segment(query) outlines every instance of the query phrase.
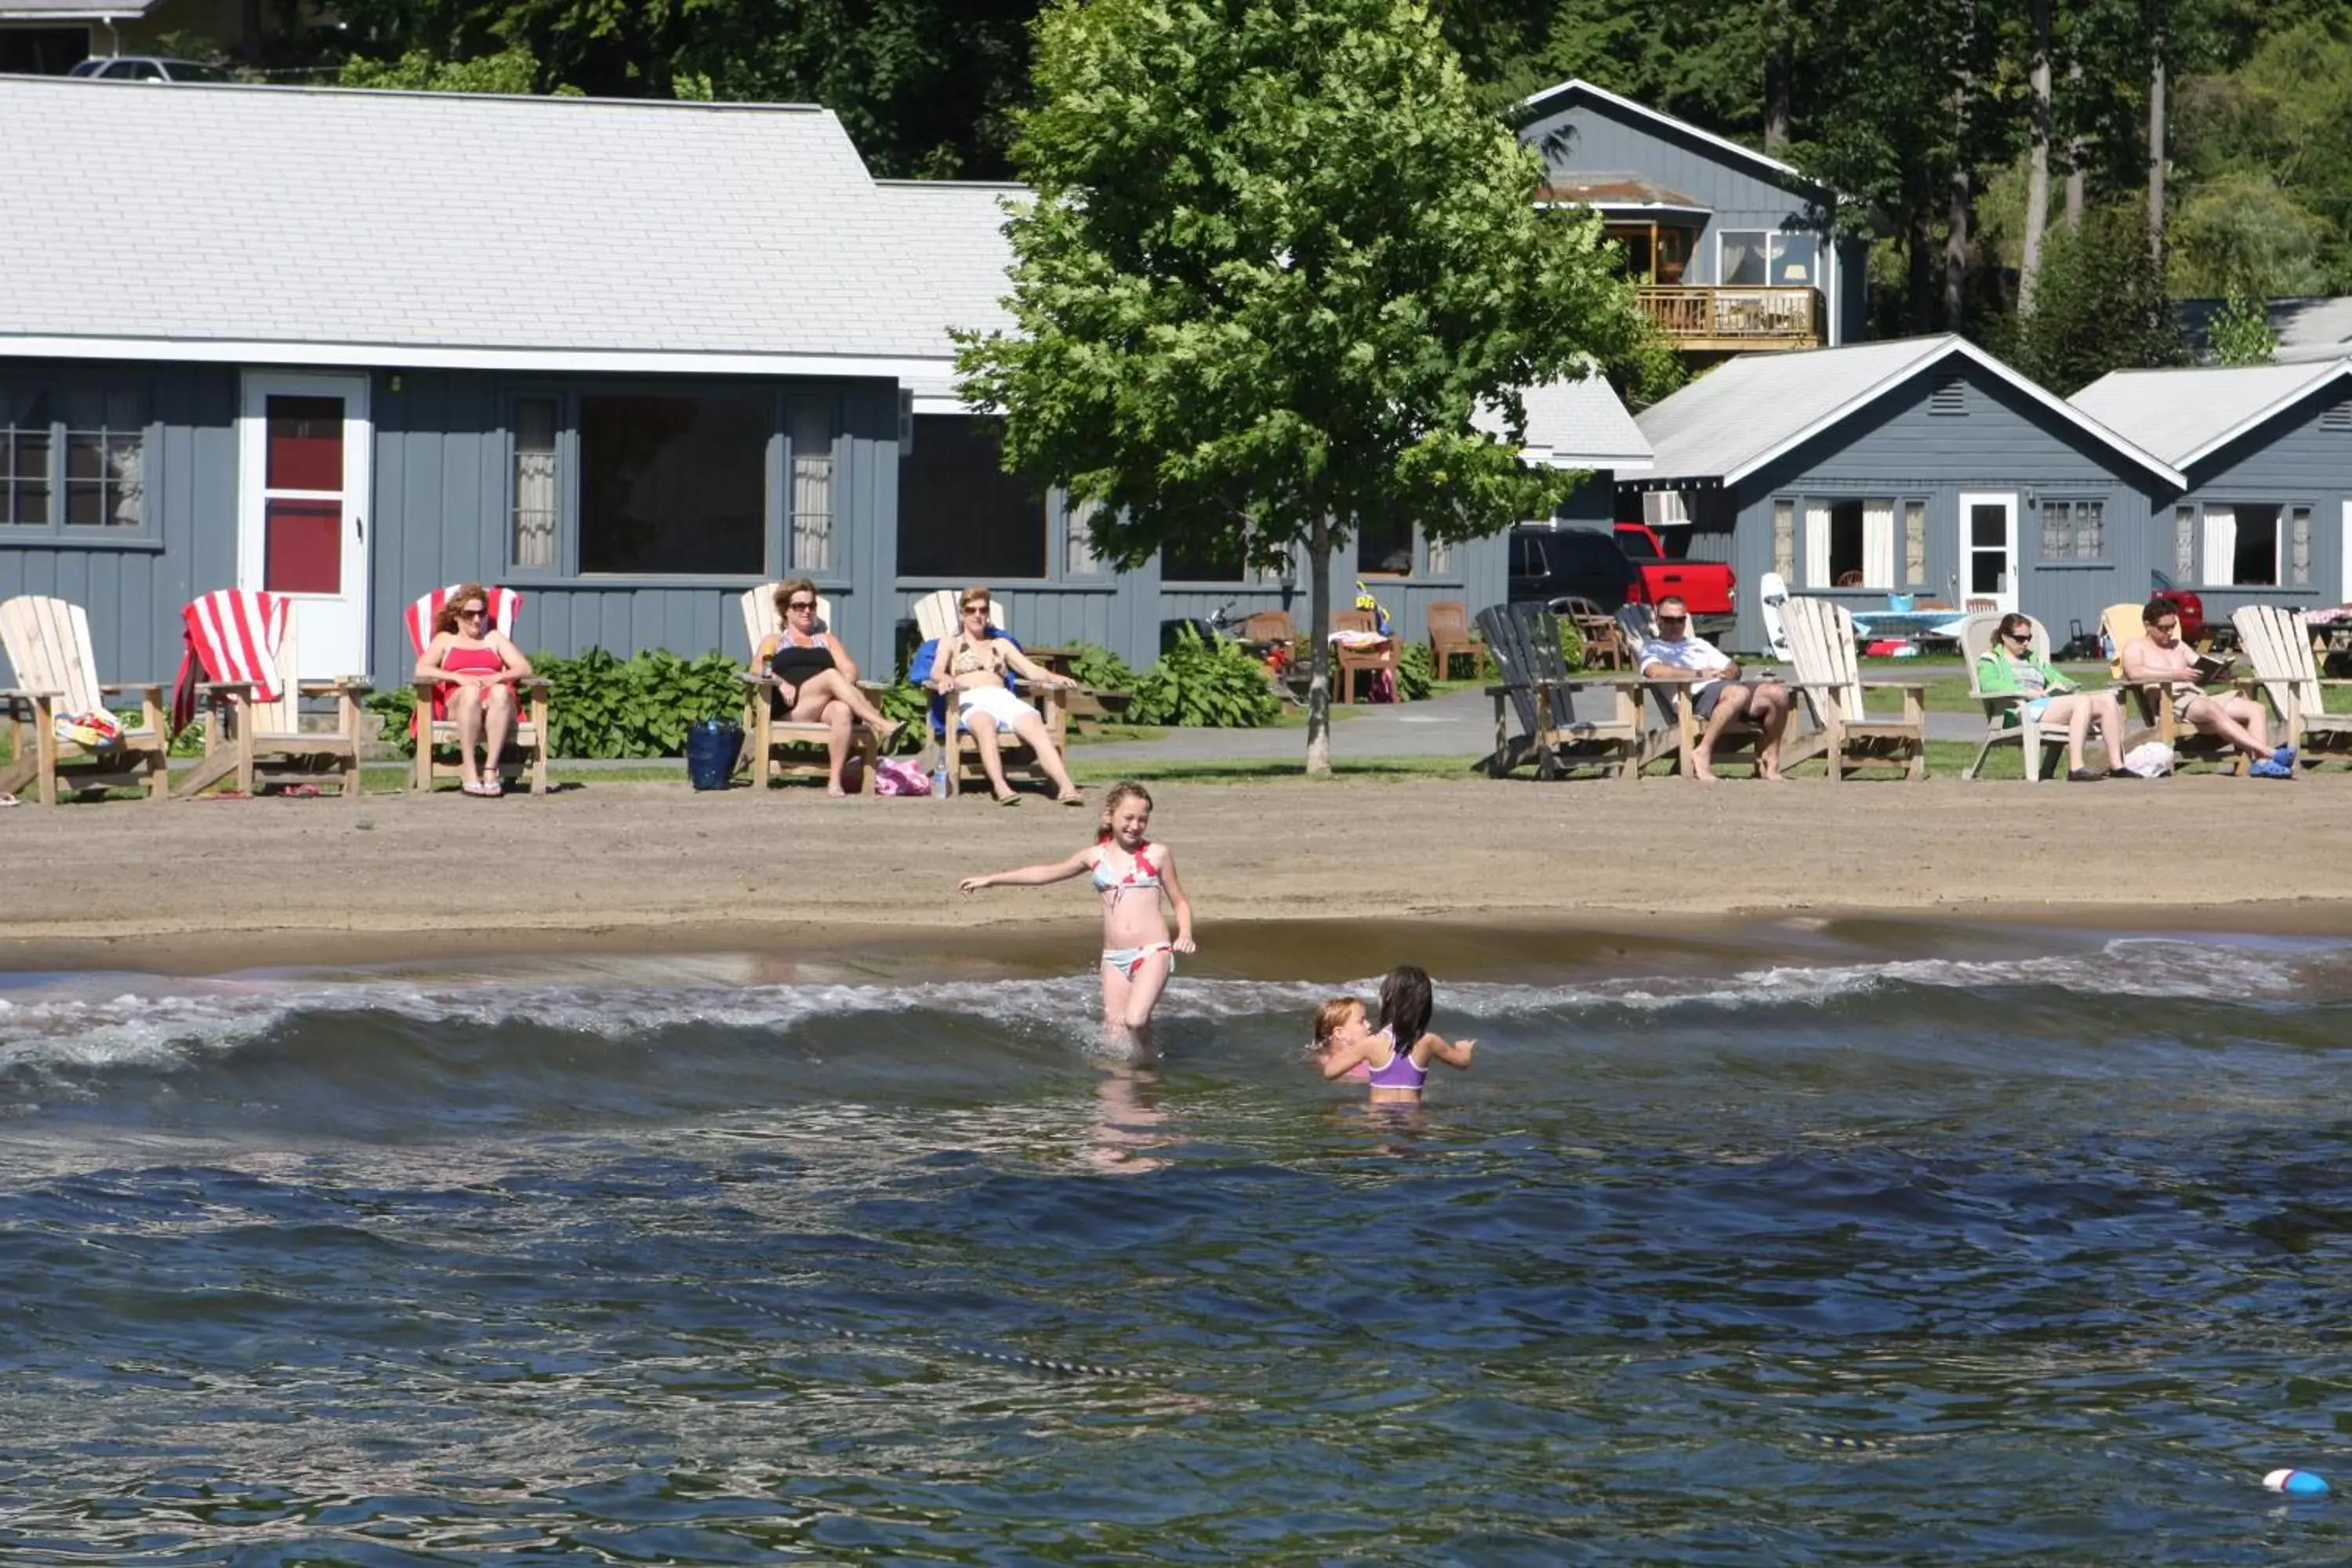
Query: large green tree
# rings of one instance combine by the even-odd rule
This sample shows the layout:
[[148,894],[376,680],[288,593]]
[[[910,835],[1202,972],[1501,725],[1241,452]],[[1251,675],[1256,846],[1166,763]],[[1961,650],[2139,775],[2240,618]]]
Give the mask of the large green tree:
[[1013,332],[965,338],[960,358],[966,400],[1003,416],[1006,464],[1095,502],[1096,549],[1129,568],[1167,547],[1276,564],[1303,545],[1310,565],[1311,674],[1307,769],[1328,772],[1328,648],[1333,552],[1367,520],[1409,519],[1433,541],[1465,541],[1550,511],[1576,476],[1524,467],[1516,440],[1497,441],[1473,426],[1482,403],[1502,406],[1516,436],[1525,427],[1517,389],[1624,353],[1638,328],[1592,216],[1538,213],[1539,158],[1483,109],[1427,9],[1409,0],[1061,0],[1039,21],[1034,109],[1021,116],[1014,161],[1035,194],[1012,216]]

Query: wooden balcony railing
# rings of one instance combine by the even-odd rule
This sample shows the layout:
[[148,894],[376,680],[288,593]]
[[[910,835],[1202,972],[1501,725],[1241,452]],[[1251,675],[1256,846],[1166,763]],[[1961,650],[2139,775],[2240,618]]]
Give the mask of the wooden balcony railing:
[[1819,294],[1810,287],[1643,286],[1637,290],[1643,310],[1679,347],[1690,349],[1742,349],[1812,347],[1821,342]]

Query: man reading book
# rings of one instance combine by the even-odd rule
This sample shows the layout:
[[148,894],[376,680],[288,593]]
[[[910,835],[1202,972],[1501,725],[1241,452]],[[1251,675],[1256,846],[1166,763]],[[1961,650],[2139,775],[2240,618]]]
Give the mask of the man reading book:
[[2199,657],[2180,641],[2178,611],[2163,600],[2151,600],[2143,609],[2144,637],[2126,645],[2122,655],[2123,672],[2128,681],[2165,684],[2161,699],[2171,703],[2177,721],[2202,732],[2221,737],[2252,760],[2252,773],[2267,777],[2291,776],[2293,754],[2291,747],[2272,748],[2267,741],[2267,711],[2258,700],[2233,693],[2210,695],[2198,689],[2197,681],[2225,677],[2230,663]]

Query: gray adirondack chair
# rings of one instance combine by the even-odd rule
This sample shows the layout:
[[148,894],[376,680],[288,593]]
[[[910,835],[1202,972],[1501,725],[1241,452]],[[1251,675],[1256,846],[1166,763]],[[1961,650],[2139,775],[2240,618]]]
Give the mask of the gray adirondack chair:
[[[1496,748],[1487,769],[1496,778],[1532,760],[1541,777],[1551,778],[1580,767],[1613,768],[1618,778],[1629,782],[1638,774],[1647,737],[1642,725],[1638,697],[1626,682],[1572,679],[1561,653],[1557,617],[1540,604],[1488,605],[1475,618],[1502,680],[1486,689],[1495,706]],[[1579,692],[1607,694],[1598,702],[1607,715],[1579,716],[1575,703]],[[1520,733],[1509,736],[1506,721],[1515,712]]]

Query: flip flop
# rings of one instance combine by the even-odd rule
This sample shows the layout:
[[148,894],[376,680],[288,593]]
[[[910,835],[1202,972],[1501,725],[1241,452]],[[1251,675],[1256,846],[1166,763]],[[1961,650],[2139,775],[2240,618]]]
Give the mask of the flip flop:
[[462,781],[461,785],[461,792],[467,796],[484,797],[488,793],[484,785],[476,781]]
[[1023,798],[1017,794],[1008,794],[1003,795],[992,797],[998,805],[1010,807],[1019,805]]
[[0,808],[16,807],[23,804],[17,797],[5,792],[0,792]]
[[1069,795],[1056,797],[1058,804],[1067,806],[1081,807],[1087,804],[1082,793],[1075,792]]

